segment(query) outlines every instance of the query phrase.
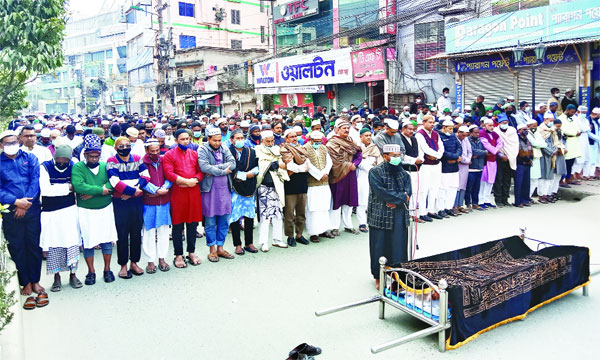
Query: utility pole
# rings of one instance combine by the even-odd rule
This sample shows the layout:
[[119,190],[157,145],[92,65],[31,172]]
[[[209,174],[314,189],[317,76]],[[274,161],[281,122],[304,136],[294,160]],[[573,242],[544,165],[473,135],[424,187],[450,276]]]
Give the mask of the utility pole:
[[158,70],[157,99],[160,99],[161,105],[161,112],[165,112],[167,105],[171,105],[171,84],[168,84],[168,77],[170,54],[172,46],[172,40],[171,27],[169,30],[168,38],[165,40],[164,27],[164,22],[163,11],[170,5],[164,4],[162,0],[157,0],[156,12],[159,25],[158,32],[155,43],[155,56],[158,60]]

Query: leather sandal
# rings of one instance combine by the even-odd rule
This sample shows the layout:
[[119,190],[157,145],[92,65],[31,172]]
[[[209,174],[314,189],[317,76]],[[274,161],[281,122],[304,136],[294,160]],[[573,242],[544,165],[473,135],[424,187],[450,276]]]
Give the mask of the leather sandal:
[[224,258],[227,259],[233,259],[235,258],[234,255],[231,254],[224,250],[222,250],[217,252],[218,257]]
[[28,310],[32,310],[36,308],[36,299],[32,296],[31,296],[27,298],[23,306],[23,309]]
[[219,257],[217,253],[215,252],[211,252],[213,253],[209,253],[207,257],[210,262],[217,262],[219,261]]
[[35,300],[36,306],[39,308],[47,306],[49,303],[48,295],[44,292],[43,291],[39,292],[37,297]]

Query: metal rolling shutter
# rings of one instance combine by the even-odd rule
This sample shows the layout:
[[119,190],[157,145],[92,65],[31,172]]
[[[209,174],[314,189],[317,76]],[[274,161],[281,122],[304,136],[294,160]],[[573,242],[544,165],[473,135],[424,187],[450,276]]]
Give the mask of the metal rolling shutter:
[[338,107],[338,111],[344,108],[349,108],[350,104],[354,104],[356,107],[360,108],[362,103],[366,100],[368,101],[368,90],[366,87],[366,83],[360,83],[356,84],[351,83],[347,84],[339,84],[338,87],[339,96]]
[[463,74],[464,105],[471,105],[479,95],[484,95],[484,105],[493,107],[500,98],[504,98],[515,93],[514,88],[514,78],[511,72],[506,70],[502,71],[486,71],[467,73]]
[[[577,82],[578,66],[575,64],[566,65],[546,66],[536,69],[535,78],[535,103],[546,103],[550,95],[550,89],[554,87],[559,88],[563,95],[567,88],[574,89],[577,93]],[[531,68],[523,68],[519,70],[519,101],[526,101],[531,104],[532,91],[531,72]],[[576,93],[576,98],[580,95]]]

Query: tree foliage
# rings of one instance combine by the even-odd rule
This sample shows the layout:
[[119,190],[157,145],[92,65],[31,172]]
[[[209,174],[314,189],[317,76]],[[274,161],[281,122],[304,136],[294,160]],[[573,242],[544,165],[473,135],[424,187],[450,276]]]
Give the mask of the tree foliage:
[[66,13],[65,6],[66,0],[0,0],[0,54],[0,118],[10,117],[18,110],[26,106],[24,85],[28,79],[41,74],[46,74],[61,66],[63,61],[62,48],[62,41],[64,37],[65,19]]

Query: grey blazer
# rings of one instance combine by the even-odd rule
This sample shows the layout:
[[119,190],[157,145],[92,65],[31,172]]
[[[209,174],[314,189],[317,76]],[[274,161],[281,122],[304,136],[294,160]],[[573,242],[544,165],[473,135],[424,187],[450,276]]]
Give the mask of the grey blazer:
[[[204,142],[198,149],[198,163],[202,172],[204,173],[200,188],[202,192],[210,192],[213,182],[214,176],[221,176],[226,175],[226,169],[228,168],[232,171],[236,169],[236,161],[228,148],[222,145],[221,145],[220,150],[223,156],[223,164],[216,164],[213,150],[207,142]],[[232,182],[231,173],[227,177],[230,191],[232,187]]]

